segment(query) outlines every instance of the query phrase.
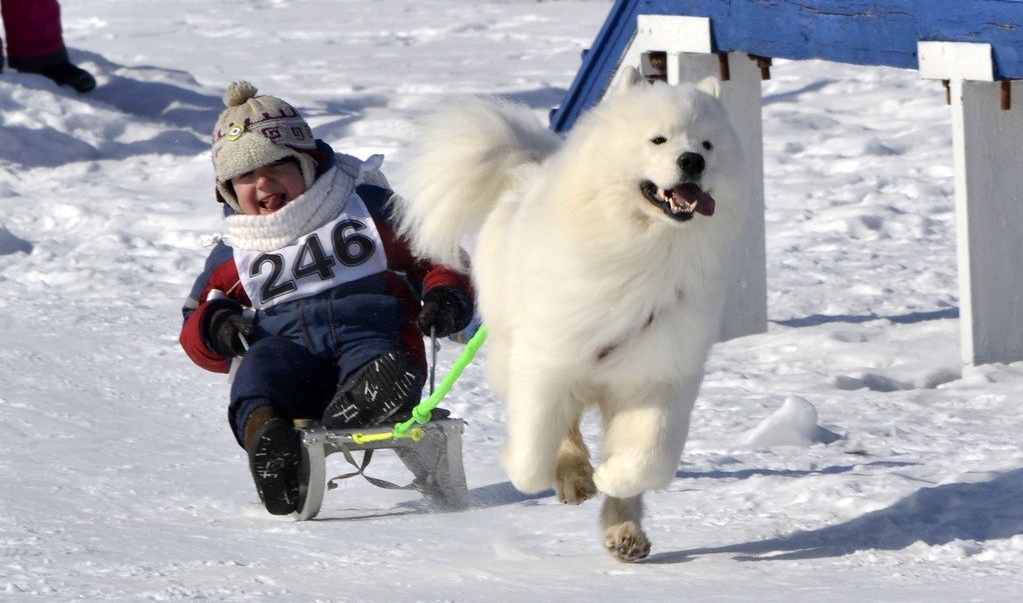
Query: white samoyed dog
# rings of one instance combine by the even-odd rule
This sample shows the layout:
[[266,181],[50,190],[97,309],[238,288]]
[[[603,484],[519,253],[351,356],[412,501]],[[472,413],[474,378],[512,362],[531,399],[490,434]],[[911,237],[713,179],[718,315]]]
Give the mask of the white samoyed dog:
[[[606,549],[625,562],[647,556],[651,545],[641,526],[643,491],[666,487],[676,474],[709,349],[719,334],[729,264],[747,207],[745,172],[739,141],[719,100],[717,79],[691,84],[648,83],[631,67],[600,104],[581,117],[563,140],[545,127],[529,108],[491,99],[459,98],[422,117],[399,176],[395,205],[403,231],[419,255],[464,268],[463,237],[476,232],[472,269],[482,319],[489,329],[487,377],[493,390],[507,401],[507,438],[500,460],[516,489],[532,493],[553,487],[561,501],[575,505],[603,492],[601,519]],[[603,430],[599,461],[594,468],[580,431],[580,416],[587,407],[599,408]]]

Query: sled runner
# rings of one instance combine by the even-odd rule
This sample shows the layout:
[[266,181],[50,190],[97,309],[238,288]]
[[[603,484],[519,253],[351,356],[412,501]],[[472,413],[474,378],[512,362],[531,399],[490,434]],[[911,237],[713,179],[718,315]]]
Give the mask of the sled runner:
[[[326,486],[333,490],[338,480],[361,475],[376,486],[391,489],[408,489],[420,492],[434,509],[445,511],[462,510],[468,506],[468,493],[462,458],[461,436],[464,430],[464,421],[454,418],[443,418],[410,428],[405,435],[397,435],[394,424],[369,428],[330,430],[320,425],[296,425],[302,437],[302,482],[300,486],[300,506],[294,517],[300,521],[314,518],[320,510]],[[368,476],[364,472],[374,451],[380,449],[392,449],[414,477],[414,481],[405,487]],[[326,456],[340,452],[356,471],[327,480],[326,469]],[[357,463],[353,455],[354,451],[364,451],[363,462]]]

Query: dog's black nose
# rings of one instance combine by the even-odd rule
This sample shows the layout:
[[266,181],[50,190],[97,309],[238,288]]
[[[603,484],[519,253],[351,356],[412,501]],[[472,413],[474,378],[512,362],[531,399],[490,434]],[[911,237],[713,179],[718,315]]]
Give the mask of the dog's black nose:
[[703,171],[705,167],[705,160],[701,154],[693,152],[684,152],[678,159],[678,165],[686,175],[695,177],[700,175]]

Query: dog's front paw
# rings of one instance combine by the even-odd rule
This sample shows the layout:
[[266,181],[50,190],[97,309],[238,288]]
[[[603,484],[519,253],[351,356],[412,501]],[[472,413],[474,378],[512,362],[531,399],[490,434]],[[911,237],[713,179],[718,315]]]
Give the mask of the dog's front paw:
[[599,492],[618,498],[627,498],[635,496],[645,491],[665,488],[675,476],[674,469],[666,470],[667,466],[661,467],[652,467],[647,456],[627,453],[617,453],[607,457],[595,468],[593,478]]
[[606,530],[604,544],[609,553],[621,561],[626,562],[634,562],[647,557],[650,552],[651,546],[650,542],[645,534],[635,522],[627,521],[611,526]]
[[641,472],[637,464],[629,461],[626,456],[619,454],[607,458],[596,467],[593,477],[596,486],[601,493],[618,498],[628,498],[641,493],[647,488],[638,479]]

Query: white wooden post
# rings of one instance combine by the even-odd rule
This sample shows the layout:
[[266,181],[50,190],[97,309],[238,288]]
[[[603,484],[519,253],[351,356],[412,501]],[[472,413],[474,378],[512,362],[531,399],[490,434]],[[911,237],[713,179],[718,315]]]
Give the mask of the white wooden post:
[[[730,53],[727,58],[729,79],[722,82],[721,100],[737,131],[745,151],[748,169],[750,214],[746,218],[739,251],[730,276],[720,340],[766,332],[767,322],[765,219],[763,169],[762,112],[761,77],[759,66],[744,53]],[[682,81],[697,82],[708,76],[722,77],[718,55],[712,53],[710,19],[699,17],[660,15],[638,15],[637,34],[623,56],[619,69],[625,66],[641,67],[653,51],[666,53],[666,75],[668,84],[676,84]]]
[[1023,357],[1023,193],[1023,89],[1019,81],[1011,84],[1008,110],[1002,107],[1002,83],[994,81],[990,46],[986,44],[937,42],[921,42],[918,47],[921,77],[949,81],[953,134],[958,270],[960,306],[961,357],[965,365],[1018,361]]

